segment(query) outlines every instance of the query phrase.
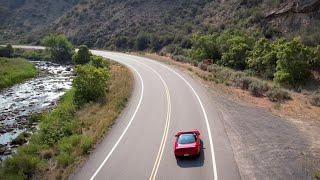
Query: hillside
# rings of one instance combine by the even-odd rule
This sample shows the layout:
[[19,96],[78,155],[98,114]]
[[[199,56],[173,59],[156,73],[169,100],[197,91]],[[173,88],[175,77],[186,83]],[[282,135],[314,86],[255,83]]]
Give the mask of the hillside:
[[19,40],[26,37],[30,34],[30,31],[43,27],[48,25],[73,7],[80,0],[57,0],[53,1],[49,0],[1,0],[0,3],[0,37],[1,41],[6,42],[12,40]]
[[[266,37],[271,38],[275,36],[282,36],[289,37],[300,36],[303,41],[308,44],[319,44],[320,38],[317,31],[320,27],[320,0],[256,0],[252,1],[244,0],[190,0],[186,1],[176,0],[124,0],[120,1],[112,0],[86,0],[73,7],[74,1],[60,0],[50,5],[46,1],[42,1],[36,6],[36,0],[15,0],[15,2],[25,2],[23,6],[14,7],[5,17],[5,22],[1,30],[5,32],[3,37],[0,37],[0,41],[11,40],[18,40],[12,36],[17,32],[23,37],[27,43],[33,42],[37,42],[39,38],[49,33],[62,33],[67,35],[76,44],[80,44],[84,43],[92,47],[103,47],[129,49],[133,48],[135,40],[139,34],[150,34],[159,39],[160,46],[164,46],[173,42],[180,43],[185,37],[197,32],[201,32],[220,31],[227,28],[238,28],[247,29],[258,32]],[[45,4],[50,10],[41,7],[39,12],[34,10]],[[1,13],[9,10],[1,8]],[[54,23],[47,23],[51,21],[55,19]],[[9,0],[6,0],[8,5]]]

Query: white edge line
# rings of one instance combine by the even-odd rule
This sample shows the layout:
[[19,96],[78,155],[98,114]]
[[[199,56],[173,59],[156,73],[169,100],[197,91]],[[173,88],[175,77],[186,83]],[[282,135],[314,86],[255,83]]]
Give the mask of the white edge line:
[[91,180],[93,180],[96,176],[107,161],[110,157],[113,152],[116,148],[124,136],[126,132],[129,128],[135,117],[139,109],[143,98],[144,90],[144,86],[142,78],[139,72],[132,66],[126,63],[120,62],[134,70],[137,74],[138,75],[141,82],[141,93],[138,105],[137,106],[133,115],[130,120],[128,124],[119,138],[113,147],[104,160],[99,167],[95,172],[90,179]]
[[211,130],[208,119],[207,114],[201,100],[199,96],[189,82],[182,76],[174,70],[156,61],[146,58],[144,58],[151,62],[154,62],[164,67],[175,74],[183,80],[189,87],[192,90],[196,97],[201,107],[206,123],[207,128],[207,132],[209,136],[209,140],[210,144],[212,163],[214,176],[214,180],[218,180],[218,178],[216,164],[214,149],[213,144]]

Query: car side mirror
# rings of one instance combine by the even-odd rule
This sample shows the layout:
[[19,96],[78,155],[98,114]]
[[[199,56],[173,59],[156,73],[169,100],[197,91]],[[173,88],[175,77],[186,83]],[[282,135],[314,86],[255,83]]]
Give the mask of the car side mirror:
[[178,137],[178,134],[176,134],[175,137]]

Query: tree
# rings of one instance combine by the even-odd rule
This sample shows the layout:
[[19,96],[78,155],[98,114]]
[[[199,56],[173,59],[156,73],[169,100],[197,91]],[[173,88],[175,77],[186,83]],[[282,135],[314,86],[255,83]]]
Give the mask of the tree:
[[108,70],[109,66],[108,61],[104,61],[102,57],[101,56],[97,56],[93,55],[94,56],[91,56],[90,64],[95,67],[98,68],[107,68]]
[[285,43],[283,43],[278,45],[277,52],[277,57],[278,59],[277,63],[276,72],[274,76],[274,80],[278,83],[283,85],[287,85],[294,86],[301,85],[311,76],[309,59],[312,58],[312,53],[311,49],[302,44],[301,42],[296,39]]
[[108,81],[110,77],[109,73],[106,69],[102,68],[97,68],[93,66],[88,64],[89,65],[81,65],[76,68],[76,71],[77,75],[73,81],[73,86],[75,90],[75,95],[74,100],[76,105],[80,106],[86,103],[93,101],[97,101],[97,100],[105,98],[105,96],[107,88],[107,81]]
[[121,50],[126,49],[128,46],[128,37],[124,36],[120,36],[115,39],[115,44],[116,48],[119,48]]
[[72,61],[76,64],[85,64],[89,62],[92,55],[89,49],[86,45],[81,45],[80,47],[79,45],[79,49],[78,52],[73,55],[72,57]]
[[9,58],[10,56],[11,58],[14,52],[14,50],[11,44],[9,44],[5,47],[0,47],[0,57],[7,57]]
[[49,52],[52,59],[54,61],[58,63],[67,63],[71,62],[72,56],[74,52],[74,49],[72,45],[64,35],[48,35],[42,40],[42,44],[47,47],[46,48]]
[[198,35],[194,35],[192,39],[192,49],[189,54],[190,56],[190,58],[198,60],[209,59],[220,59],[221,55],[218,49],[218,47],[216,41],[218,34],[206,35],[200,35],[196,34]]
[[150,40],[149,41],[149,36],[145,33],[140,33],[137,38],[136,41],[136,46],[137,50],[142,51],[148,48]]
[[217,61],[218,64],[229,67],[235,69],[241,70],[245,69],[246,63],[245,65],[245,61],[249,52],[251,49],[246,38],[244,36],[240,36],[236,35],[238,36],[233,36],[225,42],[225,46],[223,51],[221,51],[222,55],[221,59]]
[[274,74],[276,71],[277,54],[276,49],[276,44],[272,44],[268,39],[262,38],[257,41],[256,41],[253,49],[247,59],[246,62],[249,68],[253,70],[256,74],[267,79],[273,78]]

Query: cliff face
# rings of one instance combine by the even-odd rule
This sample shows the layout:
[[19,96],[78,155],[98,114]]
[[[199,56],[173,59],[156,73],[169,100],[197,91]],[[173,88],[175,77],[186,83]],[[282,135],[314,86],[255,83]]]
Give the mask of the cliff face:
[[249,30],[256,30],[263,33],[266,37],[271,38],[278,36],[292,37],[296,36],[300,36],[302,40],[309,44],[320,44],[320,38],[319,32],[320,26],[320,0],[203,0],[87,0],[83,0],[79,3],[75,0],[58,0],[54,1],[46,0],[2,0],[0,3],[0,17],[1,23],[0,32],[0,41],[6,42],[10,40],[24,39],[27,42],[34,42],[48,33],[62,33],[67,35],[71,40],[77,44],[85,43],[91,46],[104,47],[111,46],[119,36],[123,36],[133,39],[141,32],[145,32],[153,34],[160,37],[167,36],[170,38],[190,36],[192,33],[218,31],[229,28],[241,28]]

